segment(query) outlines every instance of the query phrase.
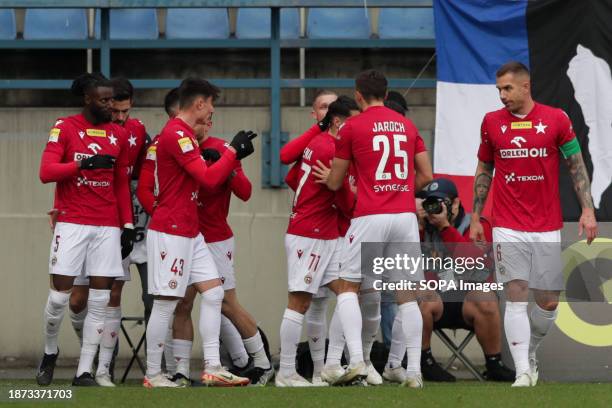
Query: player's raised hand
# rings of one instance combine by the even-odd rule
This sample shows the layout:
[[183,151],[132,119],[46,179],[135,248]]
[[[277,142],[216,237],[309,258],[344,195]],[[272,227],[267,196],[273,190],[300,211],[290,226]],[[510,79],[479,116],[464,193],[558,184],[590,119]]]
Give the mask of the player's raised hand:
[[312,166],[312,173],[316,179],[315,183],[326,184],[330,173],[331,173],[331,161],[328,168],[324,163],[317,159],[317,164]]
[[473,217],[470,224],[470,231],[469,236],[472,241],[476,243],[485,241],[484,229],[478,217]]
[[242,130],[235,135],[230,144],[231,147],[235,149],[236,153],[236,159],[240,160],[248,156],[254,152],[252,141],[258,135],[251,131],[246,131]]
[[80,161],[80,168],[85,170],[104,169],[109,169],[113,167],[115,163],[115,157],[110,155],[94,155]]
[[579,236],[582,237],[584,231],[586,234],[587,244],[591,245],[591,243],[596,237],[598,233],[598,228],[596,220],[593,209],[583,209],[581,216],[579,220]]

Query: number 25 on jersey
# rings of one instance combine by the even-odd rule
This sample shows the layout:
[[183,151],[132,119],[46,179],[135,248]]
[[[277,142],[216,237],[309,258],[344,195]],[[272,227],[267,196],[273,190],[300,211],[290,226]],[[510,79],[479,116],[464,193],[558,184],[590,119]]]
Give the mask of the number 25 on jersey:
[[[375,177],[376,181],[385,180],[391,180],[392,176],[390,172],[386,172],[385,169],[391,152],[390,137],[386,135],[376,135],[373,139],[373,151],[382,151],[382,155],[376,170]],[[407,142],[407,136],[402,134],[393,134],[393,156],[402,159],[402,163],[395,163],[393,169],[397,179],[404,180],[408,178],[408,152],[402,149],[401,142]]]

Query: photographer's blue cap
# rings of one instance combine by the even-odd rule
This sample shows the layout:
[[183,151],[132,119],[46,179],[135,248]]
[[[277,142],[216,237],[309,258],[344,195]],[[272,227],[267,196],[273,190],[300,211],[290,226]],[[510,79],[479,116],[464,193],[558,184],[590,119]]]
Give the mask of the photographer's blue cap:
[[453,199],[459,196],[457,190],[455,183],[449,179],[443,178],[436,178],[431,183],[424,187],[423,192],[424,198],[434,197],[441,198],[448,198]]

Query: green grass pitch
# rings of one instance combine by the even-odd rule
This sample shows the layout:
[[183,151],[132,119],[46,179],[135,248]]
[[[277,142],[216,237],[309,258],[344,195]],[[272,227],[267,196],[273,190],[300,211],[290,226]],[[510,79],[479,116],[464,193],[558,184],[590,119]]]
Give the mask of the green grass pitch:
[[[31,381],[13,381],[5,380],[0,382],[0,404],[29,406],[86,407],[174,407],[322,407],[326,408],[345,407],[444,407],[460,406],[497,408],[504,407],[518,408],[523,407],[612,407],[612,384],[577,384],[545,383],[529,389],[511,389],[509,384],[481,383],[468,381],[451,384],[427,384],[423,390],[414,390],[392,385],[385,385],[378,387],[350,387],[283,389],[273,387],[217,388],[194,387],[186,389],[160,389],[148,390],[136,383],[120,386],[114,389],[98,388],[72,388],[75,397],[69,401],[8,401],[8,389],[36,388]],[[68,386],[68,382],[59,382],[50,388],[63,388]]]

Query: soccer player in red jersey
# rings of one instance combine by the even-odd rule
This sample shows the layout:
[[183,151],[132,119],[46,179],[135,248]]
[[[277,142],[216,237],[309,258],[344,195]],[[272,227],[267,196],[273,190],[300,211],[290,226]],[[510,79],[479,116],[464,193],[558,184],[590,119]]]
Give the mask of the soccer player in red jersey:
[[37,375],[37,382],[42,385],[50,384],[58,353],[57,336],[75,278],[85,270],[90,280],[87,313],[83,329],[83,341],[77,373],[72,385],[97,385],[91,373],[91,366],[102,336],[112,284],[115,278],[123,275],[121,264],[121,251],[131,249],[134,229],[128,179],[127,139],[122,128],[110,122],[113,91],[110,81],[100,74],[83,74],[74,81],[71,89],[74,94],[83,98],[84,106],[80,114],[58,120],[52,128],[41,161],[40,178],[43,183],[57,182],[56,205],[58,212],[51,248],[49,267],[51,278],[51,287],[45,310],[45,353]]
[[[251,184],[242,169],[240,162],[236,162],[234,169],[225,182],[216,188],[201,188],[198,195],[198,207],[200,231],[204,237],[220,275],[225,293],[222,305],[221,340],[231,356],[234,368],[247,368],[240,373],[249,378],[252,384],[265,385],[274,373],[265,351],[262,339],[254,319],[239,303],[235,291],[236,282],[233,264],[234,248],[233,233],[227,221],[232,193],[246,202],[251,196]],[[191,314],[196,293],[195,287],[191,286],[186,289],[185,297],[179,302],[175,311],[173,341],[173,348],[177,363],[176,375],[172,379],[176,384],[189,386],[190,360],[193,337]],[[223,139],[207,136],[213,124],[211,120],[205,125],[199,125],[194,129],[199,143],[202,156],[208,165],[213,166],[229,146]],[[249,355],[253,356],[253,367],[248,367]]]
[[[527,67],[518,62],[510,62],[500,67],[496,74],[496,83],[504,108],[486,114],[481,125],[481,137],[474,189],[474,214],[470,228],[470,237],[477,241],[485,241],[480,218],[490,186],[494,185],[493,224],[493,236],[498,282],[503,283],[507,298],[504,320],[505,331],[516,369],[516,380],[512,386],[525,387],[536,385],[538,376],[536,350],[555,321],[560,291],[564,289],[560,250],[562,219],[558,181],[559,161],[562,155],[568,166],[582,211],[579,221],[579,233],[586,231],[587,243],[591,243],[598,233],[588,175],[570,119],[564,111],[535,102],[531,95],[530,75]],[[533,290],[535,304],[529,317],[527,311],[529,289]]]
[[205,80],[188,77],[179,88],[179,111],[176,117],[169,120],[157,139],[155,169],[156,178],[157,202],[147,235],[147,247],[149,274],[149,291],[156,297],[147,329],[147,372],[143,382],[144,387],[175,387],[179,386],[161,374],[161,358],[169,324],[179,299],[184,296],[187,286],[193,284],[201,295],[200,331],[203,339],[204,365],[202,380],[205,384],[245,385],[249,380],[232,375],[221,366],[219,356],[219,335],[223,294],[222,284],[211,254],[198,230],[197,217],[198,190],[202,186],[214,188],[226,180],[234,167],[235,159],[240,160],[253,152],[252,138],[256,136],[251,132],[239,131],[215,166],[207,167],[199,152],[199,147],[194,137],[194,125],[207,123],[214,111],[213,103],[220,90]]
[[[280,151],[280,157],[282,164],[293,165],[288,172],[285,180],[288,185],[295,191],[299,182],[299,176],[302,156],[305,149],[313,138],[329,128],[329,122],[325,120],[329,105],[338,98],[337,94],[328,90],[320,90],[314,97],[310,116],[317,122],[303,134],[284,145]],[[313,297],[305,317],[305,325],[313,367],[312,383],[321,386],[328,385],[319,377],[324,366],[327,329],[327,309],[329,290],[323,286]]]
[[[349,166],[353,164],[357,174],[357,200],[352,221],[346,237],[348,244],[340,272],[340,279],[329,286],[339,295],[337,308],[350,355],[350,366],[337,383],[344,383],[368,375],[362,348],[362,321],[357,294],[362,279],[361,256],[361,244],[398,242],[410,247],[405,250],[412,257],[420,257],[418,225],[415,213],[415,192],[432,180],[431,164],[423,141],[411,121],[384,106],[384,101],[387,91],[387,81],[383,74],[375,70],[369,70],[359,74],[356,79],[355,99],[362,109],[362,114],[348,119],[340,130],[338,143],[327,185],[333,191],[340,189],[343,185]],[[420,355],[422,328],[422,319],[416,300],[416,293],[410,289],[396,292],[403,329],[407,339],[408,367],[405,385],[416,388],[422,387],[420,368]],[[423,279],[423,271],[418,267],[409,271],[394,271],[391,281],[417,281]]]
[[340,98],[330,105],[327,115],[328,121],[332,125],[329,130],[321,133],[313,138],[304,150],[300,164],[299,182],[295,187],[294,203],[285,241],[288,265],[289,297],[281,326],[281,356],[280,369],[276,377],[276,386],[289,387],[320,385],[309,382],[297,373],[295,367],[295,358],[305,313],[308,309],[312,298],[320,288],[337,279],[339,270],[341,248],[338,244],[339,231],[338,222],[338,211],[334,205],[337,194],[353,194],[347,184],[341,192],[334,193],[318,182],[311,169],[319,162],[328,163],[333,157],[335,149],[335,140],[339,126],[352,113],[349,105]]
[[[170,323],[169,330],[164,347],[164,355],[168,374],[172,376],[172,381],[181,386],[191,386],[190,375],[190,361],[193,338],[193,329],[191,314],[197,291],[193,286],[188,286],[185,295],[178,303],[174,314],[174,318]],[[157,136],[147,149],[147,153],[143,162],[137,191],[137,195],[147,213],[152,215],[155,205],[155,164],[157,144]],[[242,341],[241,335],[231,321],[222,315],[220,338],[238,368],[246,366],[249,360],[249,356]],[[164,103],[166,112],[171,119],[177,115],[179,107],[178,88],[174,88],[166,95]],[[197,124],[194,128],[194,132],[199,143],[206,138],[213,121],[209,121],[204,125]],[[255,383],[261,383],[262,377],[265,381],[266,376],[256,377],[257,368],[253,367],[250,378]]]
[[111,80],[113,88],[112,121],[126,130],[128,153],[128,161],[131,172],[131,186],[133,209],[135,225],[134,249],[129,253],[122,253],[124,274],[113,282],[108,310],[108,317],[105,322],[103,337],[101,343],[97,371],[95,377],[97,383],[102,386],[113,386],[113,366],[112,362],[117,344],[121,318],[121,293],[125,282],[131,280],[130,265],[135,264],[139,272],[142,289],[142,297],[145,308],[145,322],[149,317],[153,300],[152,296],[148,294],[147,279],[145,229],[148,225],[149,217],[140,204],[135,195],[136,186],[140,171],[141,162],[144,155],[144,151],[149,140],[145,127],[138,119],[130,118],[130,112],[132,108],[134,90],[132,84],[126,78],[116,78]]

